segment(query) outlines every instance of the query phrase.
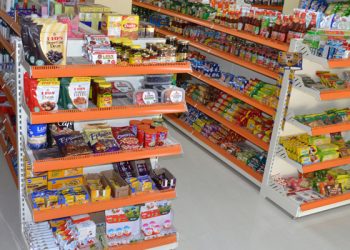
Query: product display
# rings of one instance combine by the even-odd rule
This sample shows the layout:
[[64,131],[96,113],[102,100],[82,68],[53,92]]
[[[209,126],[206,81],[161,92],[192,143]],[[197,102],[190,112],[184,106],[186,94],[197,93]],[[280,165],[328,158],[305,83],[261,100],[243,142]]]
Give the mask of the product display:
[[30,111],[35,112],[47,111],[52,112],[59,110],[66,110],[75,109],[84,110],[95,107],[102,108],[107,108],[117,106],[125,106],[134,104],[139,105],[150,105],[160,103],[179,103],[184,102],[185,95],[183,89],[171,86],[172,80],[172,75],[167,76],[166,80],[157,79],[157,75],[146,76],[140,89],[136,90],[130,82],[117,80],[112,81],[102,77],[82,77],[64,78],[34,79],[30,78],[25,73],[25,91],[26,102]]
[[[334,1],[312,0],[295,3],[279,0],[194,0],[177,1],[164,0],[96,1],[85,0],[45,1],[40,0],[16,1],[0,0],[0,151],[17,187],[22,234],[29,248],[34,250],[119,249],[177,249],[180,232],[176,231],[176,209],[172,201],[180,192],[198,189],[208,197],[207,189],[199,189],[206,166],[218,174],[211,175],[208,188],[216,192],[215,186],[220,181],[220,165],[231,168],[261,189],[261,194],[296,218],[350,204],[350,122],[349,23],[350,9],[348,1]],[[181,155],[183,150],[177,139],[171,137],[182,132],[205,150],[202,155],[195,151],[185,152],[183,160],[172,158],[176,165],[165,165],[158,157]],[[178,191],[182,178],[171,166],[180,166],[190,177],[190,185]],[[187,213],[190,224],[194,225],[189,211],[206,212],[201,207],[190,206],[179,213]],[[214,165],[201,156],[218,158]],[[207,202],[208,211],[219,204]],[[195,164],[205,165],[193,172]],[[238,190],[243,202],[247,198]],[[187,162],[188,157],[194,157],[195,161]],[[179,130],[175,133],[169,123]],[[244,183],[235,183],[235,189]],[[211,234],[217,240],[215,229]]]
[[215,89],[205,85],[201,85],[189,84],[186,89],[186,93],[191,99],[195,101],[203,104],[210,110],[219,115],[228,121],[238,125],[238,126],[246,128],[251,133],[265,142],[269,142],[272,131],[273,122],[271,118],[262,114],[262,112],[226,94]]
[[180,117],[181,120],[188,124],[196,131],[197,131],[207,138],[213,143],[218,145],[230,154],[234,156],[241,161],[258,172],[263,173],[266,161],[266,154],[262,153],[245,143],[246,140],[244,138],[215,121],[191,106],[189,106],[189,113]]
[[313,127],[320,127],[328,125],[336,124],[340,124],[349,122],[349,109],[347,108],[345,109],[336,109],[328,110],[323,113],[306,115],[299,115],[295,117],[296,120],[308,126]]
[[345,141],[340,133],[332,134],[330,137],[326,136],[316,136],[300,135],[295,137],[291,137],[281,138],[281,143],[285,148],[290,158],[304,165],[331,160],[337,159],[340,157],[342,158],[350,156],[350,152],[349,143]]

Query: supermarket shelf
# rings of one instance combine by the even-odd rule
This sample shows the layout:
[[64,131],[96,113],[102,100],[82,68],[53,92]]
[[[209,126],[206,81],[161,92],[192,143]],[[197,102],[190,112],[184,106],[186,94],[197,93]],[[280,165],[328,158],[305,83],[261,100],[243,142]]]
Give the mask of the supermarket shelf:
[[180,62],[176,63],[149,64],[131,65],[115,65],[109,64],[101,65],[85,64],[67,65],[45,66],[34,66],[30,67],[27,70],[32,78],[39,78],[62,77],[75,77],[94,76],[98,77],[117,76],[144,75],[153,74],[166,74],[189,73],[192,71],[191,66],[189,62]]
[[175,104],[165,104],[143,105],[117,106],[109,108],[91,108],[84,110],[61,110],[54,112],[30,112],[27,106],[23,105],[32,124],[51,123],[62,121],[85,121],[94,120],[113,119],[117,119],[131,117],[149,116],[152,115],[172,113],[179,113],[186,112],[187,108],[186,103],[179,103]]
[[229,121],[222,117],[218,114],[210,110],[205,106],[195,101],[188,97],[186,97],[186,102],[197,109],[209,116],[213,119],[217,121],[240,135],[248,140],[266,151],[268,151],[269,147],[269,144],[263,141],[254,135],[249,131],[248,130],[237,125],[232,122]]
[[12,177],[15,183],[17,188],[18,188],[18,178],[14,168],[11,160],[9,155],[7,153],[7,148],[6,144],[2,135],[0,135],[0,145],[3,152],[4,158],[6,159],[7,165],[10,171]]
[[82,166],[86,167],[90,166],[108,164],[116,162],[136,160],[148,158],[170,156],[174,155],[178,155],[182,153],[181,145],[176,142],[172,139],[167,139],[165,146],[161,146],[152,148],[146,148],[138,150],[113,152],[108,153],[94,154],[75,156],[71,156],[60,158],[55,158],[43,160],[37,160],[34,158],[33,151],[26,149],[27,156],[32,165],[34,172],[44,172],[54,170],[60,170],[72,168],[77,168]]
[[14,32],[19,36],[21,36],[21,28],[19,24],[11,17],[5,12],[2,10],[0,10],[0,18],[4,20],[8,25],[10,27],[11,27]]
[[165,36],[168,35],[172,35],[177,37],[180,39],[186,40],[190,42],[190,45],[196,48],[206,52],[213,55],[217,56],[228,61],[236,64],[246,68],[264,75],[271,78],[276,79],[278,78],[278,73],[277,73],[273,71],[268,68],[260,66],[244,60],[240,58],[225,52],[215,49],[203,44],[179,35],[176,33],[165,30],[164,29],[156,28],[156,32]]
[[10,44],[8,40],[6,40],[0,33],[0,48],[1,46],[5,48],[6,50],[15,61],[15,51],[11,44]]
[[349,131],[350,129],[350,122],[345,122],[337,124],[329,125],[325,125],[321,127],[318,127],[312,128],[309,126],[303,124],[298,121],[292,117],[289,117],[288,120],[290,123],[309,134],[310,135],[316,136],[318,135],[322,135],[339,132]]
[[11,106],[13,111],[16,112],[16,101],[7,85],[4,82],[1,76],[0,78],[0,87],[6,96],[7,99]]
[[268,198],[286,211],[290,214],[295,218],[298,218],[314,214],[343,206],[350,204],[350,193],[343,194],[337,196],[329,197],[311,202],[301,204],[294,200],[293,200],[287,196],[283,188],[278,185],[271,183],[264,191]]
[[176,249],[178,245],[177,241],[177,237],[176,233],[171,235],[165,236],[158,238],[153,239],[139,242],[133,243],[126,245],[122,245],[114,247],[110,247],[107,249],[112,250],[135,250],[148,249],[153,250],[151,249],[160,250],[171,250]]
[[53,219],[67,217],[77,215],[97,212],[116,208],[134,205],[141,204],[148,202],[154,201],[167,200],[176,198],[176,190],[171,190],[169,191],[161,191],[147,192],[139,194],[132,195],[127,197],[118,198],[104,201],[94,202],[90,202],[86,204],[68,206],[55,209],[33,210],[32,211],[33,218],[35,222],[39,222]]
[[302,53],[304,59],[307,59],[315,63],[317,63],[323,66],[324,68],[329,69],[334,69],[349,68],[350,66],[350,58],[344,59],[332,59],[328,60],[324,58],[316,56],[311,53],[310,49],[307,45],[303,44],[303,40],[301,39],[295,39],[292,46],[290,47],[294,47],[296,51]]
[[3,117],[3,119],[5,127],[7,134],[7,135],[10,139],[10,141],[13,146],[16,151],[17,149],[17,142],[16,135],[14,131],[13,127],[11,123],[8,115],[6,114],[4,114]]
[[297,168],[300,173],[309,173],[321,170],[323,170],[345,165],[350,164],[350,157],[338,158],[338,159],[321,162],[316,163],[308,165],[302,165],[299,163],[289,158],[284,147],[280,145],[277,149],[276,151],[278,156],[287,162],[294,167]]
[[283,43],[268,39],[246,32],[237,30],[217,24],[213,22],[204,20],[188,15],[158,7],[157,6],[133,0],[133,5],[151,10],[166,15],[174,17],[205,27],[222,32],[228,34],[247,40],[267,46],[273,48],[283,51],[288,51],[289,47],[288,43]]
[[344,89],[335,89],[319,90],[311,88],[306,87],[303,82],[301,78],[296,75],[293,86],[299,89],[304,92],[309,94],[318,100],[323,101],[329,101],[350,98],[350,88]]
[[237,91],[223,83],[220,82],[214,79],[207,77],[199,72],[195,72],[193,71],[190,75],[226,93],[236,98],[241,100],[246,103],[272,116],[276,115],[276,111],[272,108],[261,103],[246,95],[242,94],[240,93],[242,92]]
[[[338,205],[343,205],[350,204],[350,192],[348,193],[347,193],[331,197],[329,197],[311,202],[305,203],[301,205],[301,211],[305,212],[311,210],[320,208],[325,207],[331,205]],[[341,203],[346,202],[343,204]]]
[[263,178],[263,175],[255,171],[251,168],[219,146],[215,144],[205,137],[198,132],[193,129],[174,115],[166,115],[165,118],[173,125],[179,129],[193,140],[194,140],[207,150],[212,153],[242,175],[258,186],[260,186]]
[[260,9],[264,9],[278,11],[282,12],[283,10],[283,6],[267,5],[261,5],[253,4],[252,7],[255,7]]

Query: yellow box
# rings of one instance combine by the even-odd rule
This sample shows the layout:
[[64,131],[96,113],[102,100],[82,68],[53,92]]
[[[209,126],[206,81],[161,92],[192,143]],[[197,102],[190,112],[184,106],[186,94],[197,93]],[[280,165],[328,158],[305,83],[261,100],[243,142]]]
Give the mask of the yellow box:
[[59,179],[69,177],[74,177],[83,175],[83,168],[75,168],[75,169],[57,170],[52,171],[48,171],[47,176],[48,174],[48,180],[55,179]]
[[70,177],[66,178],[56,179],[49,180],[47,184],[48,188],[48,190],[54,190],[65,189],[71,187],[75,187],[83,185],[83,177],[81,176],[76,176],[74,177]]
[[31,193],[36,190],[47,189],[47,183],[48,185],[47,176],[45,173],[44,175],[33,177],[27,178],[26,181],[26,185],[27,193]]
[[[90,198],[92,202],[94,202],[106,200],[110,200],[111,196],[111,189],[105,177],[101,175],[97,174],[89,174],[85,176],[85,181],[87,185],[90,194]],[[98,184],[99,183],[103,184],[102,185],[102,189],[96,189],[96,184]]]
[[116,13],[105,13],[102,18],[102,26],[101,28],[103,33],[108,36],[121,37],[126,37],[132,39],[130,40],[134,40],[138,39],[139,21],[139,17],[135,15],[123,15]]

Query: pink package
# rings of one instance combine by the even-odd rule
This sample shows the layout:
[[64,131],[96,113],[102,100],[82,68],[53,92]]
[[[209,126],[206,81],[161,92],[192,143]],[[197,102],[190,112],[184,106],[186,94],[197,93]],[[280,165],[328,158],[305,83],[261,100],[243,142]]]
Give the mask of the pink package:
[[67,16],[63,15],[59,15],[57,18],[58,21],[62,23],[67,24],[68,30],[68,38],[77,38],[81,39],[84,38],[84,33],[80,32],[79,29],[79,16],[77,15],[72,19],[71,19]]

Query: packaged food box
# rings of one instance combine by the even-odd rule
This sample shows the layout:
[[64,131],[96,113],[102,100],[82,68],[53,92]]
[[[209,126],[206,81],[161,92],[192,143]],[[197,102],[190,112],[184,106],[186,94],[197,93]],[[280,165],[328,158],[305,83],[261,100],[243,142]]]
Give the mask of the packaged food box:
[[108,36],[117,37],[125,37],[129,38],[133,40],[137,40],[138,38],[139,21],[139,17],[135,15],[123,15],[116,13],[105,13],[102,18],[102,26],[101,28],[103,33]]
[[81,176],[73,176],[75,177],[71,177],[56,179],[52,179],[47,182],[48,190],[58,190],[63,189],[80,186],[83,185],[83,177]]
[[140,206],[127,206],[129,207],[124,207],[105,211],[106,223],[106,233],[108,244],[109,246],[113,246],[122,244],[126,244],[139,240],[140,234]]
[[75,169],[58,170],[48,171],[47,176],[48,174],[48,180],[55,179],[70,177],[83,175],[83,168],[73,168]]
[[176,179],[167,169],[163,168],[155,168],[151,173],[151,177],[155,184],[158,189],[161,190],[172,189],[176,187]]
[[87,185],[90,195],[92,203],[93,202],[95,202],[105,200],[109,200],[111,196],[111,189],[105,177],[99,174],[89,174],[85,176],[85,181]]
[[48,180],[48,176],[45,174],[34,177],[31,177],[26,179],[26,185],[27,193],[31,193],[34,191],[38,191],[42,190],[47,189]]
[[106,179],[108,183],[111,188],[112,195],[114,198],[125,197],[129,195],[130,191],[128,184],[123,180],[119,174],[117,174],[114,170],[110,170],[108,171],[104,171],[101,173]]

